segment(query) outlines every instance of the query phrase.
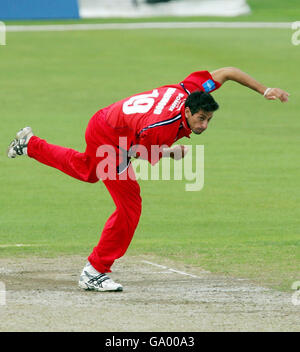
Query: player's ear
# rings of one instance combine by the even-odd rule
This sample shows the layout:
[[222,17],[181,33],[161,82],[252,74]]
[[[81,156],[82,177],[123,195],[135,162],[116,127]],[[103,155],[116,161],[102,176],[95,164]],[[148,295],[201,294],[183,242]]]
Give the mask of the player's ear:
[[185,107],[185,113],[186,117],[191,116],[192,115],[189,107]]

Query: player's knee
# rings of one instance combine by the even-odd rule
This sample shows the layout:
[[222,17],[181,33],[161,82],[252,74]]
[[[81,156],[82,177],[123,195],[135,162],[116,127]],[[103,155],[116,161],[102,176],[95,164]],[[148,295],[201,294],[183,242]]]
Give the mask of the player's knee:
[[133,217],[139,218],[141,214],[142,208],[142,199],[139,193],[136,193],[134,197],[130,197],[130,201],[129,198],[126,204],[127,209],[130,209],[131,213],[133,213],[136,215]]
[[131,226],[135,227],[139,220],[141,214],[142,208],[142,200],[140,196],[136,196],[138,197],[135,197],[134,201],[131,199],[127,199],[127,201],[118,204],[117,207],[118,212],[121,218],[122,217],[128,219],[132,222]]

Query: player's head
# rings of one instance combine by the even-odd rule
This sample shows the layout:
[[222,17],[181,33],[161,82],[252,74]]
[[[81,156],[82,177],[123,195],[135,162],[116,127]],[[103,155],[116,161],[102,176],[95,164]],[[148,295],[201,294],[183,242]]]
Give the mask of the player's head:
[[206,130],[208,123],[213,116],[214,111],[216,111],[219,107],[218,103],[214,99],[210,94],[202,91],[195,91],[189,95],[185,103],[185,113],[186,119],[191,130],[196,134],[200,134]]

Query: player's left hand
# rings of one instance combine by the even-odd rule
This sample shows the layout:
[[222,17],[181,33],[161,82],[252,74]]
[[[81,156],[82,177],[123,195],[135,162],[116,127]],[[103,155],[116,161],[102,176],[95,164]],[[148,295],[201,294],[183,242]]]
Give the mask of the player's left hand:
[[287,102],[290,94],[283,90],[279,88],[268,88],[268,89],[265,94],[264,97],[269,100],[274,100],[278,99],[282,102]]
[[186,146],[182,145],[176,145],[171,148],[171,152],[170,156],[175,160],[179,160],[185,157],[189,150],[190,149]]

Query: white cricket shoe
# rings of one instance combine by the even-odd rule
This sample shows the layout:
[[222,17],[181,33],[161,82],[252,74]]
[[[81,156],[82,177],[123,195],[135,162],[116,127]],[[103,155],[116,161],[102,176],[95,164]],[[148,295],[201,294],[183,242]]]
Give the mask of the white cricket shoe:
[[10,144],[7,150],[7,156],[10,158],[14,158],[18,155],[27,155],[27,149],[28,143],[33,134],[31,127],[26,127],[22,129],[16,134],[16,137]]
[[103,292],[110,291],[122,291],[123,289],[122,285],[115,282],[111,279],[104,273],[100,273],[88,262],[85,266],[81,274],[78,284],[80,288],[87,290],[91,290]]

